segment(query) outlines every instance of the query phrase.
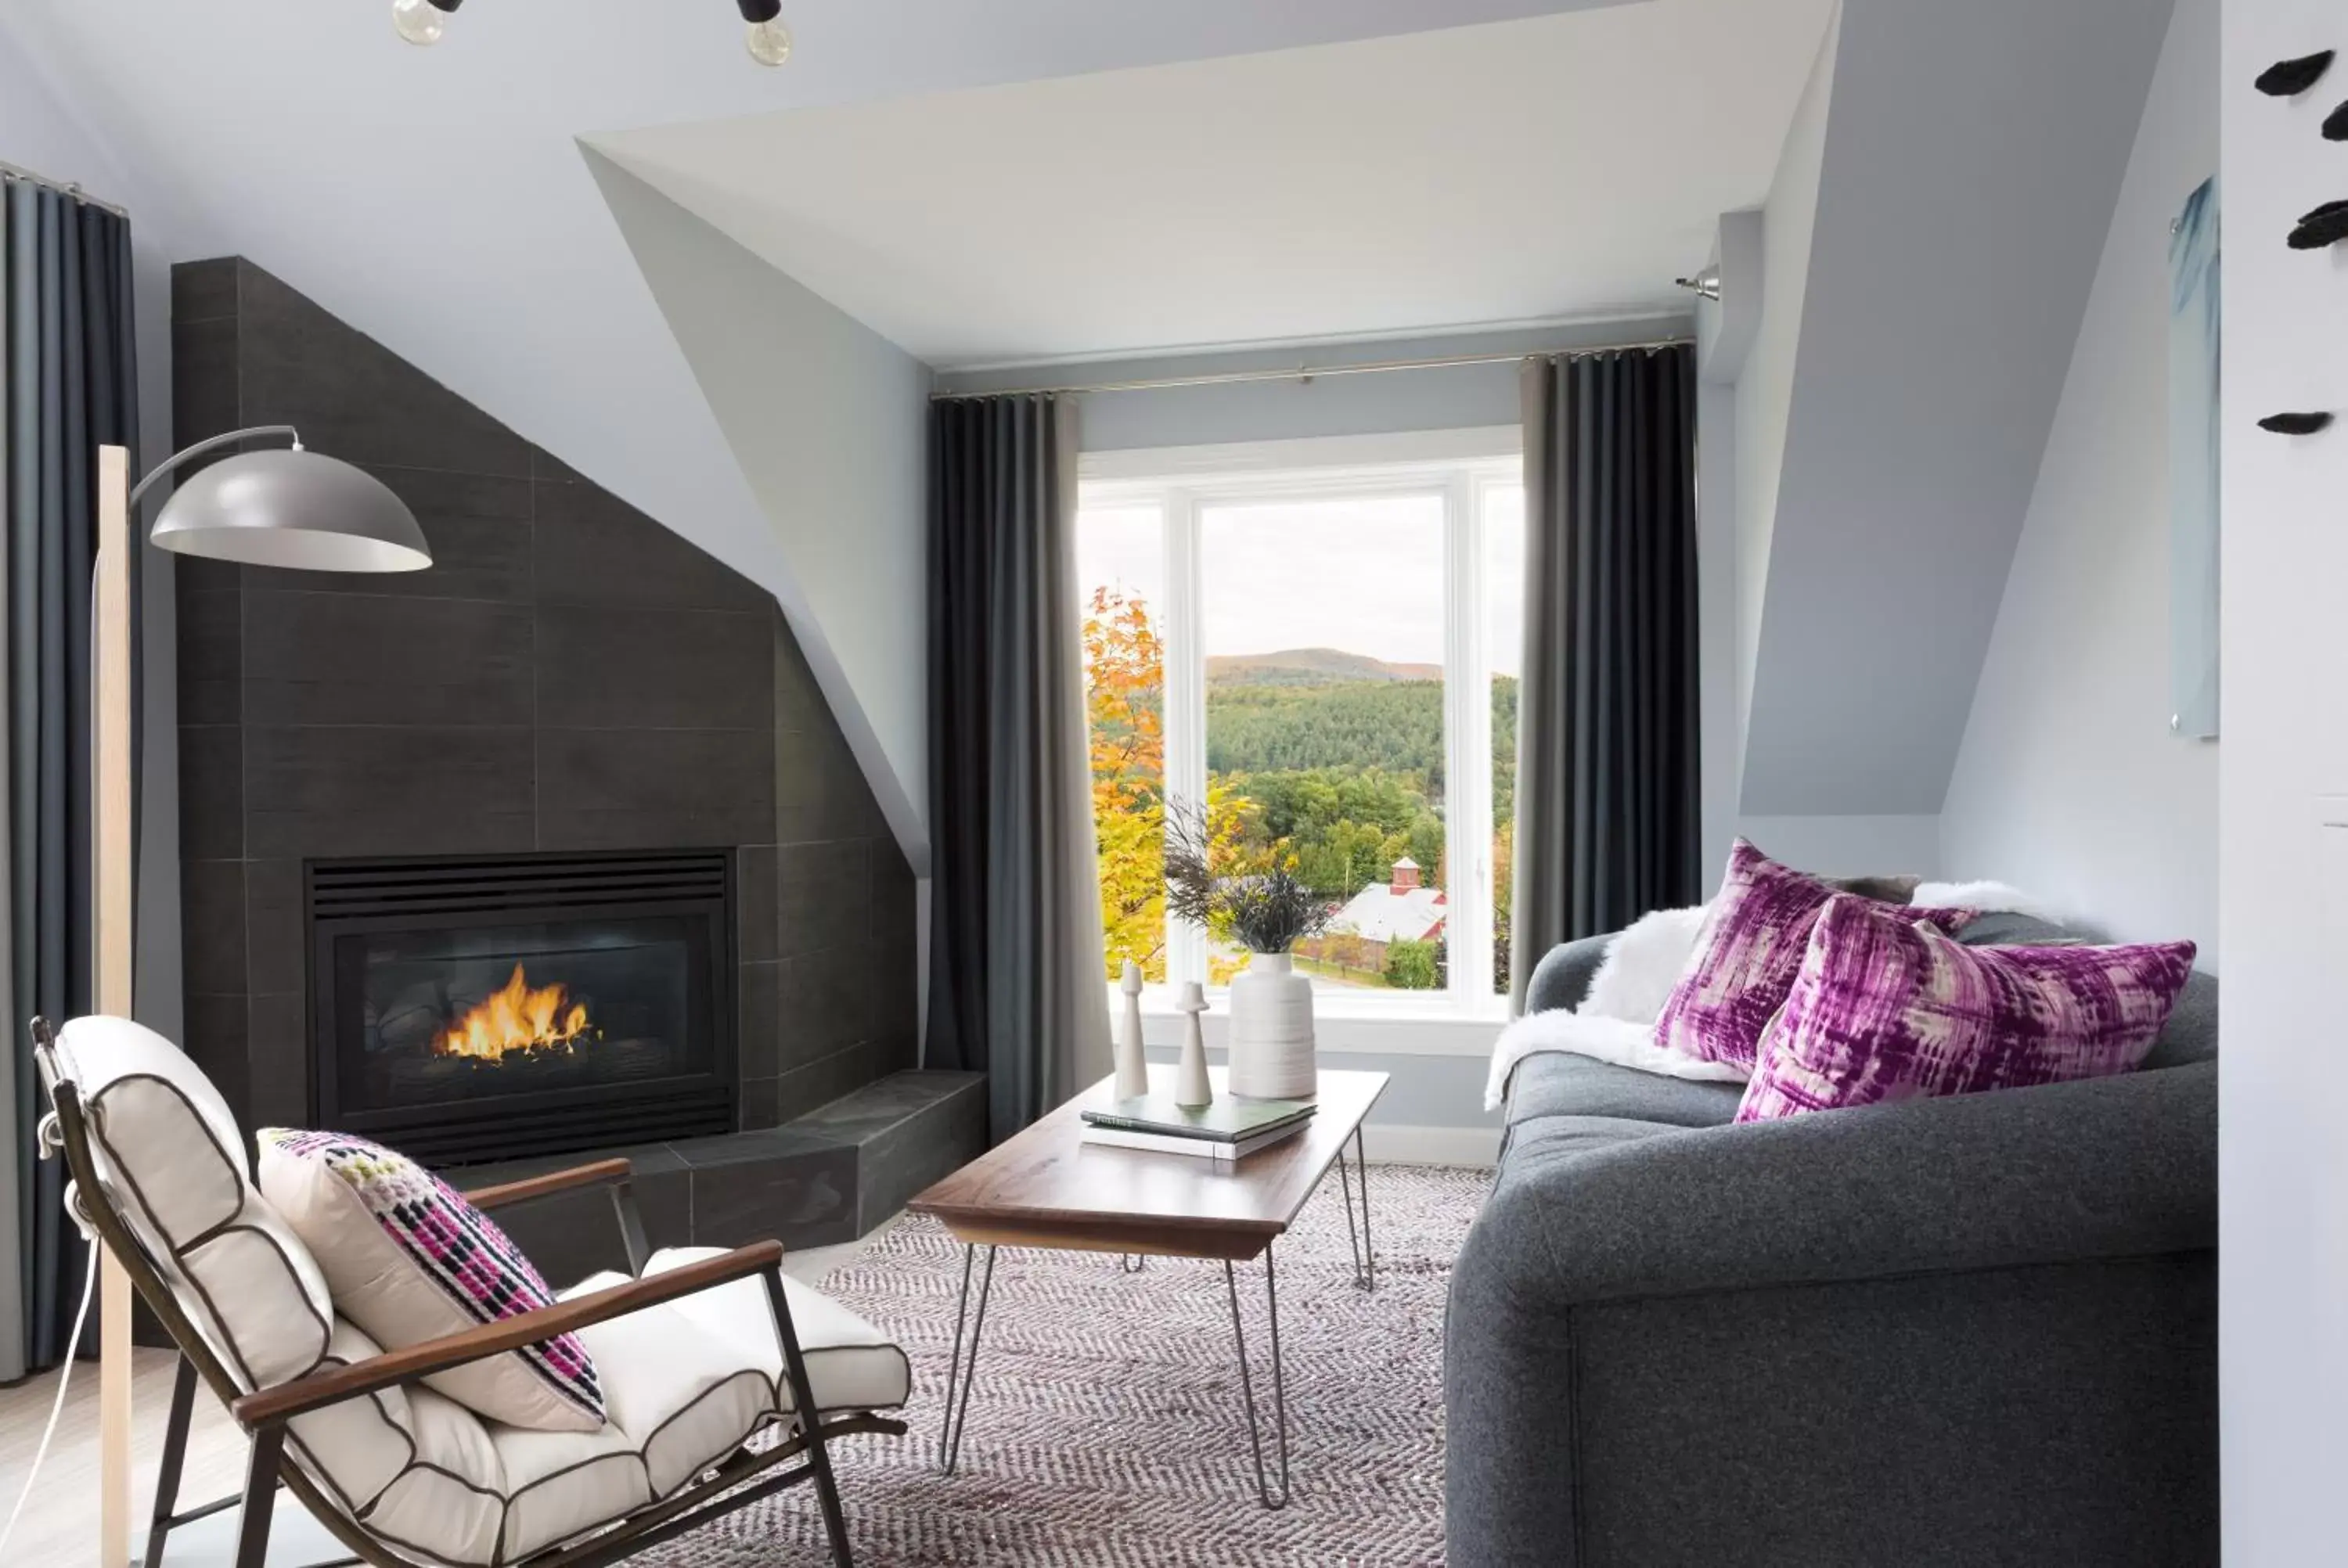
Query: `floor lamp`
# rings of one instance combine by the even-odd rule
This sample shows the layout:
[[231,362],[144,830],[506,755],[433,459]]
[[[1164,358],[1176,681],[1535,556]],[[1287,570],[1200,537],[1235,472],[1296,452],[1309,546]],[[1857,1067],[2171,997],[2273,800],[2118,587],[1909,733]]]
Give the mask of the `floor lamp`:
[[[427,542],[410,509],[383,483],[347,463],[304,449],[294,427],[278,425],[236,431],[198,443],[173,456],[131,488],[128,449],[109,445],[98,449],[98,530],[92,636],[95,812],[93,844],[95,1010],[127,1018],[132,1016],[135,929],[132,712],[137,651],[130,590],[134,518],[139,502],[158,481],[191,459],[247,440],[287,439],[292,445],[223,457],[176,488],[158,517],[152,542],[174,552],[261,567],[369,573],[418,570],[432,564]],[[131,1401],[131,1285],[120,1264],[100,1249],[100,1568],[124,1568],[129,1554]]]

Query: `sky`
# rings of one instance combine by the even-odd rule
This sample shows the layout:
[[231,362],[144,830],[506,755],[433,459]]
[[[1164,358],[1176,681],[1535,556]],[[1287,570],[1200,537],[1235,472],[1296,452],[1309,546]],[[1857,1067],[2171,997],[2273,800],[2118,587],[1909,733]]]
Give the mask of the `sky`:
[[[1443,502],[1433,496],[1211,507],[1201,517],[1205,652],[1210,656],[1326,647],[1397,662],[1441,664],[1445,655]],[[1165,604],[1162,531],[1156,507],[1087,508],[1079,518],[1078,567],[1084,593],[1111,585],[1138,593],[1159,617]],[[1522,491],[1492,490],[1485,538],[1486,640],[1496,671],[1516,674],[1521,658]]]

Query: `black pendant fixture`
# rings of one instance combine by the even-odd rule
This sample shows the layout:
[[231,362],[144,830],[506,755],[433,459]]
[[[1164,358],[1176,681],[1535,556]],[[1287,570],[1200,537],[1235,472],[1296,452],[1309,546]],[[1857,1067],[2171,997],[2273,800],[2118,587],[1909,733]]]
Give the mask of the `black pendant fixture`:
[[2279,97],[2294,97],[2311,88],[2325,75],[2334,57],[2334,51],[2327,49],[2314,54],[2277,63],[2257,77],[2254,86],[2261,93]]
[[2272,415],[2257,421],[2260,428],[2275,434],[2296,436],[2318,434],[2330,427],[2334,421],[2334,416],[2331,412],[2288,412]]

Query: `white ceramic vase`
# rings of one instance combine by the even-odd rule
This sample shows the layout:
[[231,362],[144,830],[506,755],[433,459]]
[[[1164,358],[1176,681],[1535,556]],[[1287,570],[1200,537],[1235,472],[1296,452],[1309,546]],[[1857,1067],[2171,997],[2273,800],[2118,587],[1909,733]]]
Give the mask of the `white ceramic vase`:
[[1294,1099],[1313,1096],[1316,1089],[1313,993],[1311,979],[1295,972],[1292,954],[1254,954],[1247,969],[1231,979],[1229,1011],[1229,1088],[1232,1094],[1255,1098]]

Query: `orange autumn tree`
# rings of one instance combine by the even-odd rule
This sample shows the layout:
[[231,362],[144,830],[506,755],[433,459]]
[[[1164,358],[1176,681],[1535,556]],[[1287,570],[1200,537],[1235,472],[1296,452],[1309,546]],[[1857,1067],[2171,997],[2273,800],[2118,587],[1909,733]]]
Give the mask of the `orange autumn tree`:
[[1149,982],[1167,979],[1164,855],[1163,645],[1140,597],[1104,587],[1091,595],[1083,626],[1094,811],[1099,844],[1100,881],[1107,975],[1115,979],[1128,958],[1138,963]]

